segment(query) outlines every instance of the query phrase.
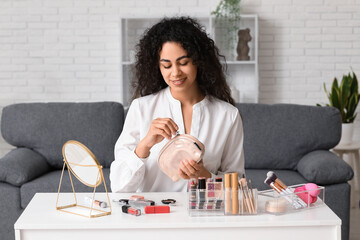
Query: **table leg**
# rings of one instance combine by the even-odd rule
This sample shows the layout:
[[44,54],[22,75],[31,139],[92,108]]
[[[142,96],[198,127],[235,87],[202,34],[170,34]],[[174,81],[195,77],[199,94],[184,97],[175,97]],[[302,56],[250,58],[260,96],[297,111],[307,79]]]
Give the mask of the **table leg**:
[[[355,161],[354,156],[352,151],[350,152],[345,152],[341,150],[335,150],[339,157],[349,164],[354,171],[355,172],[354,166],[354,162],[352,161]],[[355,174],[353,178],[353,179],[349,181],[349,182],[351,186],[351,195],[350,204],[351,208],[355,208],[356,204],[355,203],[355,193],[356,195],[355,186],[355,180],[354,182]],[[345,160],[344,158],[344,154],[347,154],[349,157],[349,159]]]
[[21,240],[21,236],[20,231],[19,229],[15,229],[15,240]]

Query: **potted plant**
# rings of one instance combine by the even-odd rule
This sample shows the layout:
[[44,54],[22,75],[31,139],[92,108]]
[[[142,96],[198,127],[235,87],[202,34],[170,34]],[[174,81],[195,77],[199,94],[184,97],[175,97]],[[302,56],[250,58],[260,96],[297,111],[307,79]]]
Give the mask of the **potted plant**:
[[[352,70],[352,74],[344,75],[339,86],[338,79],[334,78],[331,89],[330,91],[327,91],[325,83],[324,84],[324,89],[327,96],[329,100],[329,104],[326,104],[326,106],[331,106],[336,108],[340,111],[342,118],[342,133],[341,140],[339,144],[345,145],[351,143],[352,139],[353,131],[353,123],[357,115],[356,110],[359,101],[358,80],[356,75]],[[319,104],[316,105],[320,106]]]
[[240,24],[240,0],[221,0],[214,11],[210,13],[215,16],[215,22],[219,28],[225,32],[219,35],[224,37],[223,41],[225,45],[225,49],[226,53],[224,55],[231,59],[235,59],[235,45],[237,37],[237,32],[239,28]]

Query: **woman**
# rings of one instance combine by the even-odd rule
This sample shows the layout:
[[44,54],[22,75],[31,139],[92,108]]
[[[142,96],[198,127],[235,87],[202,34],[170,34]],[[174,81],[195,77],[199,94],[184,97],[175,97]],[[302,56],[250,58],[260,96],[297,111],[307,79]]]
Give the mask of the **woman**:
[[[127,115],[122,133],[115,146],[115,161],[111,164],[110,174],[112,192],[186,191],[187,183],[186,179],[201,177],[209,178],[227,172],[235,172],[244,173],[243,134],[241,118],[232,98],[219,59],[220,55],[218,49],[207,35],[204,29],[194,19],[181,17],[177,18],[164,19],[149,29],[144,35],[137,46],[138,50],[136,57],[136,79],[133,84],[135,91],[134,98]],[[178,170],[182,180],[175,183],[161,171],[157,164],[159,153],[162,147],[178,132],[190,134],[204,143],[206,151],[202,161],[197,163],[191,159],[183,159]]]

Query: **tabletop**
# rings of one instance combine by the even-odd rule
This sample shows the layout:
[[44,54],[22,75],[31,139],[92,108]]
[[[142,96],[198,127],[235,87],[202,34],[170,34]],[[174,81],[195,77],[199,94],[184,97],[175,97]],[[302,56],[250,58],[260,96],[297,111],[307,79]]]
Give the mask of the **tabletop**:
[[[129,214],[122,213],[120,205],[111,201],[131,197],[131,193],[109,193],[112,209],[112,214],[107,216],[92,218],[88,218],[67,213],[56,210],[56,205],[57,193],[37,193],[14,225],[16,229],[105,229],[146,229],[153,228],[157,229],[162,228],[211,228],[234,227],[257,227],[262,226],[267,227],[278,226],[318,226],[341,225],[341,220],[324,204],[318,207],[303,210],[278,216],[263,213],[253,216],[222,216],[200,217],[189,217],[187,210],[187,194],[179,192],[158,193],[154,192],[150,193],[141,193],[147,199],[153,200],[158,204],[163,199],[171,198],[177,200],[176,205],[170,207],[170,214],[143,214],[137,217]],[[59,199],[59,206],[62,200],[68,200],[74,195],[71,193],[61,193]],[[96,200],[106,201],[106,193],[96,193]],[[91,196],[91,193],[76,193],[79,201],[87,196]]]

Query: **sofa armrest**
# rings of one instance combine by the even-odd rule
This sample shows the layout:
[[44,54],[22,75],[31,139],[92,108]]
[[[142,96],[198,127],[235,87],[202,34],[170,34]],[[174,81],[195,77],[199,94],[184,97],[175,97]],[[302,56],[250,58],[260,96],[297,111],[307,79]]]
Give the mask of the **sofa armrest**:
[[343,160],[333,153],[329,151],[325,150],[319,150],[308,153],[304,156],[299,162],[297,166],[298,171],[304,178],[310,182],[322,185],[327,185],[331,184],[344,183],[352,179],[354,173],[351,167]]
[[33,179],[42,175],[50,170],[50,167],[44,157],[38,153],[30,149],[26,148],[16,148],[0,159],[0,181],[9,183],[15,186],[20,186],[25,183]]

